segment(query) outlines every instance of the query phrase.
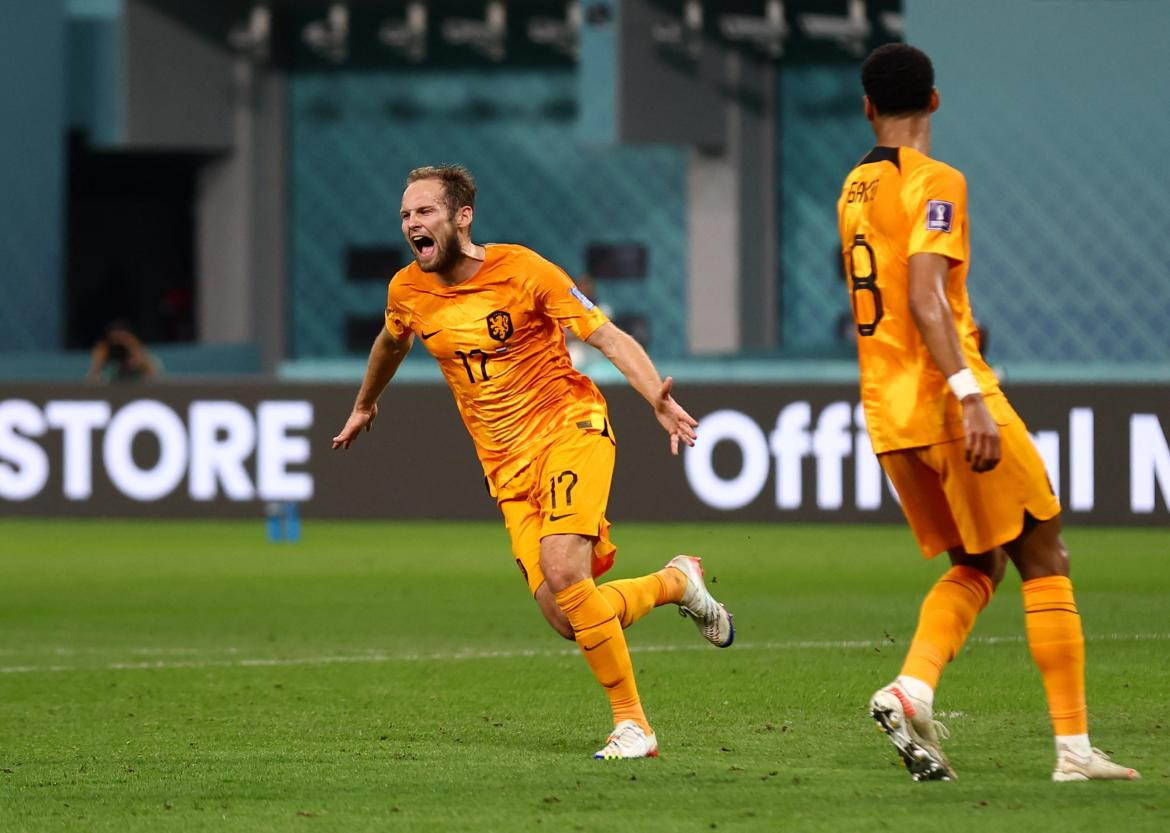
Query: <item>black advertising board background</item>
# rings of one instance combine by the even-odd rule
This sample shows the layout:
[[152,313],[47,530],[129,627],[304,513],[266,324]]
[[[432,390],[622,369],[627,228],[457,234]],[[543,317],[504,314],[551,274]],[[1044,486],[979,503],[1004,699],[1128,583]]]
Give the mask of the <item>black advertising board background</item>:
[[[748,505],[733,511],[719,511],[700,502],[687,482],[681,462],[667,459],[665,467],[655,453],[663,447],[655,432],[662,433],[648,410],[633,407],[642,401],[631,391],[606,390],[619,435],[618,474],[611,501],[611,517],[665,520],[703,520],[895,522],[904,520],[899,507],[886,491],[879,511],[864,511],[854,508],[853,459],[844,460],[844,499],[841,509],[826,512],[815,507],[815,460],[806,458],[801,468],[804,498],[800,509],[780,510],[774,501],[776,471],[773,463],[761,494]],[[1154,385],[1036,385],[1004,386],[1012,403],[1033,432],[1058,432],[1060,439],[1060,482],[1063,499],[1069,484],[1069,415],[1072,408],[1093,410],[1093,443],[1094,505],[1092,511],[1071,511],[1066,504],[1067,521],[1100,525],[1170,525],[1170,513],[1159,491],[1154,512],[1136,515],[1130,508],[1130,419],[1133,414],[1156,414],[1166,436],[1170,438],[1170,388]],[[793,402],[809,402],[813,421],[832,402],[858,402],[857,387],[850,385],[676,385],[676,397],[698,419],[720,409],[734,409],[751,417],[766,434],[772,430],[782,409]],[[738,454],[723,455],[720,448],[714,454],[717,469],[720,460],[736,462]],[[1159,485],[1170,491],[1170,481]]]
[[[167,384],[114,386],[27,384],[0,386],[0,415],[6,403],[20,400],[42,409],[50,401],[105,400],[115,414],[125,404],[145,398],[165,403],[184,421],[192,401],[234,401],[253,412],[261,401],[306,401],[312,404],[313,426],[294,433],[309,440],[309,463],[290,467],[313,475],[314,495],[302,506],[305,517],[494,519],[498,516],[447,388],[435,385],[392,385],[383,397],[375,431],[363,435],[348,452],[331,451],[329,442],[346,418],[356,386],[337,384]],[[1049,440],[1059,448],[1061,489],[1070,523],[1166,526],[1170,518],[1161,490],[1170,490],[1170,463],[1154,486],[1154,510],[1136,513],[1131,509],[1131,421],[1134,415],[1152,415],[1160,429],[1155,438],[1163,444],[1170,431],[1170,389],[1155,385],[1009,385],[1006,392],[1033,432],[1052,432]],[[884,489],[879,509],[858,509],[854,491],[854,454],[848,452],[839,463],[842,487],[840,508],[817,507],[818,460],[812,453],[798,464],[802,485],[799,507],[777,508],[775,458],[767,462],[767,477],[756,496],[739,508],[725,511],[706,505],[689,483],[683,458],[670,456],[667,439],[644,401],[628,387],[605,388],[619,449],[609,514],[612,520],[899,521],[902,513]],[[170,494],[153,501],[133,501],[117,491],[102,465],[102,428],[91,435],[92,495],[83,501],[63,496],[63,434],[54,429],[34,439],[49,459],[49,478],[39,493],[26,500],[0,499],[0,517],[260,517],[265,499],[196,501],[189,496],[186,477]],[[810,434],[828,405],[857,402],[855,385],[685,385],[675,386],[679,402],[699,419],[719,410],[733,410],[757,425],[759,435],[769,438],[786,406],[807,402]],[[1081,460],[1091,459],[1092,509],[1080,510],[1070,506],[1070,411],[1081,412]],[[735,442],[718,442],[712,456],[715,471],[724,479],[734,479],[745,462]],[[135,443],[135,459],[148,468],[158,442]],[[13,467],[4,445],[6,435],[0,427],[0,466]],[[1155,447],[1142,460],[1147,473],[1160,450]],[[1091,410],[1092,434],[1086,434],[1083,418]],[[1085,457],[1085,436],[1091,436],[1091,457]],[[1085,466],[1079,472],[1083,494]]]
[[[383,396],[374,430],[361,436],[347,451],[331,451],[331,439],[344,424],[356,392],[356,385],[242,384],[156,384],[99,387],[78,385],[28,385],[0,387],[0,400],[25,399],[42,406],[50,400],[107,399],[115,409],[135,400],[154,399],[169,405],[182,417],[192,401],[231,400],[253,410],[261,401],[308,400],[313,406],[313,427],[297,433],[309,440],[310,463],[296,469],[313,473],[314,497],[303,504],[302,513],[312,517],[399,518],[494,518],[495,505],[486,492],[472,445],[458,417],[450,392],[444,387],[431,385],[394,387]],[[0,500],[0,515],[99,517],[262,517],[267,500],[233,501],[223,498],[207,502],[191,500],[184,484],[164,498],[149,502],[133,501],[119,494],[101,466],[100,440],[93,442],[93,498],[83,502],[63,498],[62,440],[59,430],[40,439],[53,460],[48,485],[39,496],[20,502]]]

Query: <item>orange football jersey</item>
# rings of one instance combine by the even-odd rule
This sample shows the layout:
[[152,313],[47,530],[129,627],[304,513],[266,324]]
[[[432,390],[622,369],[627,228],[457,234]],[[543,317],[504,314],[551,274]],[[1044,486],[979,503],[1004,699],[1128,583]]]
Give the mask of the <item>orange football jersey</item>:
[[583,341],[609,319],[581,293],[564,271],[523,245],[486,245],[484,262],[474,277],[450,287],[412,263],[395,274],[389,285],[385,322],[390,335],[402,341],[412,331],[437,361],[453,393],[459,411],[475,445],[486,476],[494,487],[502,485],[534,459],[556,433],[586,420],[601,428],[607,419],[605,400],[591,380],[572,367],[563,330],[566,326]]
[[839,231],[858,338],[861,390],[868,430],[876,453],[933,444],[963,436],[961,407],[930,355],[913,320],[908,299],[908,267],[910,255],[935,252],[950,260],[945,289],[966,363],[974,373],[993,417],[1002,425],[1013,414],[993,372],[981,356],[966,285],[970,253],[966,182],[960,171],[907,147],[875,147],[848,175],[838,202]]

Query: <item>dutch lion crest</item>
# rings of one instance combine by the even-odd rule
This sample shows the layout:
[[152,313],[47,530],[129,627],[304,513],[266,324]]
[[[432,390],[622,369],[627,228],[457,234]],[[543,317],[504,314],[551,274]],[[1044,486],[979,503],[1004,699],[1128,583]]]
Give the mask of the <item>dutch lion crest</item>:
[[510,315],[507,311],[498,310],[489,314],[486,319],[489,335],[496,340],[502,342],[506,341],[514,332],[512,321]]

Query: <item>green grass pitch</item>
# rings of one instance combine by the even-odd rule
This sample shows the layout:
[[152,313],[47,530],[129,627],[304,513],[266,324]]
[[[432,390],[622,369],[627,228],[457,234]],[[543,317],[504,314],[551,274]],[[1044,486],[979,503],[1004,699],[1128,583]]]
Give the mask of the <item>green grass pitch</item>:
[[953,736],[946,746],[960,777],[956,783],[913,783],[864,712],[867,697],[896,673],[924,592],[945,565],[921,560],[903,527],[618,524],[613,533],[621,549],[613,576],[644,574],[680,551],[703,555],[714,591],[736,615],[737,644],[722,652],[706,644],[672,606],[655,612],[628,631],[642,696],[663,750],[660,760],[600,763],[589,758],[608,730],[608,705],[579,655],[544,624],[511,561],[501,524],[307,522],[300,544],[269,544],[260,520],[248,523],[0,521],[0,831],[645,831],[1170,830],[1170,550],[1166,530],[1070,530],[1066,532],[1086,635],[1092,740],[1145,775],[1138,783],[1052,784],[1051,736],[1039,679],[1023,642],[1019,579],[1010,573],[960,658],[947,670],[936,706]]

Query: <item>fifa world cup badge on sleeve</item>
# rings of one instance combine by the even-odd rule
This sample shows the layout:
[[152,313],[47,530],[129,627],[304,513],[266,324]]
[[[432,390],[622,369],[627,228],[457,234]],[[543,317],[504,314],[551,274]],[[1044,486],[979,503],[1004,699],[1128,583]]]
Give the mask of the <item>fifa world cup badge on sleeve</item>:
[[931,231],[940,231],[949,233],[952,229],[953,211],[953,202],[941,200],[928,200],[927,207],[926,230]]

